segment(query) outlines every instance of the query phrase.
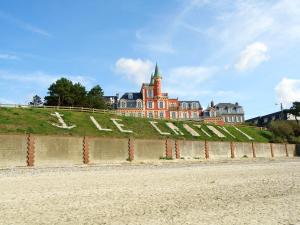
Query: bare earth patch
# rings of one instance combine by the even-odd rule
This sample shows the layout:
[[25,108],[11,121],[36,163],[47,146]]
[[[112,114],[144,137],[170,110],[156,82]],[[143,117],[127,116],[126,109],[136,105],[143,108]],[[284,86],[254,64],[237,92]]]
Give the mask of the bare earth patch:
[[131,165],[61,168],[46,168],[24,169],[0,170],[0,224],[126,224],[222,224],[226,225],[239,224],[300,224],[300,159],[291,160],[261,161],[256,162],[248,161],[243,162],[183,164],[141,165]]

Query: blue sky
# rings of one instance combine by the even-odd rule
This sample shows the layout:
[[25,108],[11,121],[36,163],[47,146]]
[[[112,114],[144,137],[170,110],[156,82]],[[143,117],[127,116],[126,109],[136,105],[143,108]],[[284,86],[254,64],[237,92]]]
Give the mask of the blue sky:
[[178,97],[183,100],[199,100],[205,108],[212,99],[216,102],[238,102],[244,106],[247,118],[279,110],[279,106],[274,104],[282,102],[286,108],[294,101],[300,99],[300,0],[249,1],[215,0],[168,0],[164,1],[118,0],[105,1],[97,0],[82,1],[60,0],[43,1],[37,0],[20,1],[14,0],[0,0],[0,103],[28,103],[34,94],[45,96],[49,85],[57,79],[63,76],[77,82],[81,82],[89,88],[97,84],[101,85],[107,95],[129,91],[139,91],[142,81],[148,81],[157,61],[163,75],[163,89],[172,97]]

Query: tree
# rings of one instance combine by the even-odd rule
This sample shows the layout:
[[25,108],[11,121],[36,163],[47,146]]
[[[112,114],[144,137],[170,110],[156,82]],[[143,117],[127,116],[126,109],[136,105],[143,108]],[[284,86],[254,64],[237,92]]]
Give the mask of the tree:
[[59,106],[72,106],[72,105],[74,102],[74,97],[72,93],[73,87],[73,82],[65,78],[61,78],[54,83],[50,85],[50,87],[48,89],[48,93],[49,95],[45,97],[45,103],[46,105]]
[[104,94],[102,88],[98,85],[94,86],[87,94],[86,88],[82,84],[78,83],[73,84],[72,81],[65,78],[61,78],[54,83],[49,86],[48,91],[48,96],[45,97],[45,105],[56,106],[73,106],[82,107],[86,106],[86,107],[103,109],[106,108],[106,105],[103,98]]
[[75,83],[72,88],[72,94],[73,102],[73,106],[76,106],[81,107],[85,105],[87,92],[86,93],[86,88],[82,85],[79,83]]
[[29,105],[38,106],[43,104],[43,103],[40,96],[36,95],[34,96],[33,97],[33,98],[31,102],[30,101]]
[[286,111],[289,113],[295,116],[296,121],[299,126],[299,122],[297,117],[300,117],[300,102],[293,102],[293,103],[292,107],[288,110]]
[[104,101],[103,97],[104,93],[102,89],[99,85],[96,85],[88,92],[87,97],[87,106],[91,108],[95,108],[102,109],[108,108],[107,107]]

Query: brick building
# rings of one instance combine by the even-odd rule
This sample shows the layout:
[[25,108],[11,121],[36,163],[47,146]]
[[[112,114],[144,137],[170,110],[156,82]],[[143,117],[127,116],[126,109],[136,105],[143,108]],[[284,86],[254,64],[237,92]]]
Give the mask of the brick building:
[[169,98],[168,93],[162,93],[162,77],[160,73],[157,65],[156,65],[154,74],[151,75],[150,83],[143,83],[141,87],[140,92],[128,92],[123,95],[119,100],[117,110],[119,114],[128,116],[143,117],[152,118],[173,119],[199,120],[202,115],[202,109],[201,105],[199,101],[179,101],[178,98]]

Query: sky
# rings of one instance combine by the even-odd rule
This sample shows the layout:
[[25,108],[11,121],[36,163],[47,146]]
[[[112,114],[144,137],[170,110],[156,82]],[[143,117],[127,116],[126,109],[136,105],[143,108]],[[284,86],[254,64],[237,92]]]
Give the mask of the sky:
[[62,77],[81,83],[89,89],[98,84],[103,88],[105,95],[111,95],[140,91],[142,82],[148,82],[157,62],[162,74],[163,91],[168,92],[170,97],[182,100],[199,100],[203,108],[207,107],[211,100],[215,102],[237,102],[244,107],[246,119],[280,110],[280,102],[287,109],[293,101],[300,101],[300,0],[166,0],[162,1],[154,0],[112,0],[108,1],[100,0],[47,0],[29,0],[25,1],[11,0],[0,0],[0,104],[28,104],[34,94],[44,97],[50,84]]

